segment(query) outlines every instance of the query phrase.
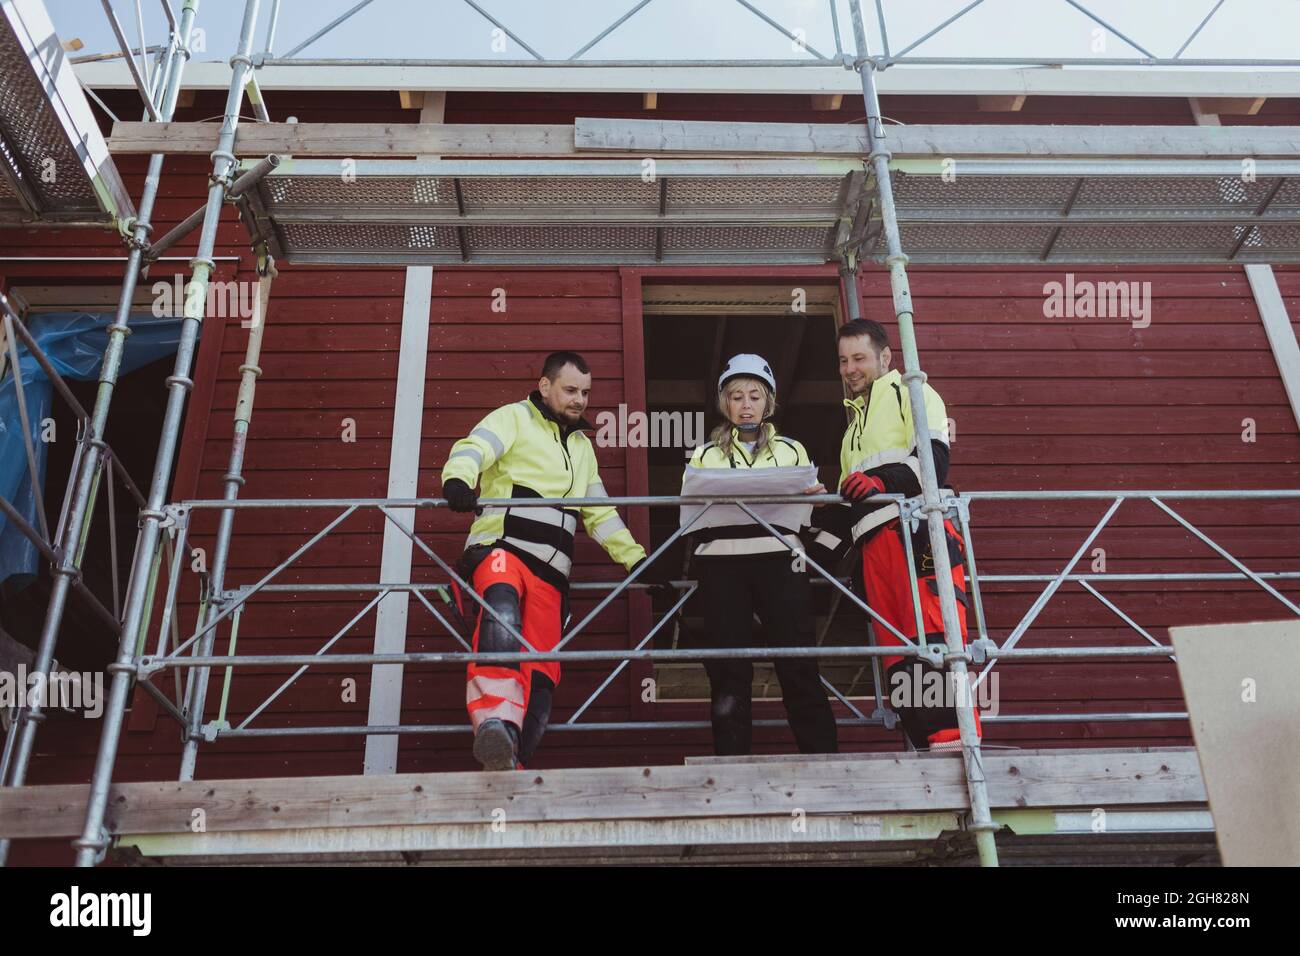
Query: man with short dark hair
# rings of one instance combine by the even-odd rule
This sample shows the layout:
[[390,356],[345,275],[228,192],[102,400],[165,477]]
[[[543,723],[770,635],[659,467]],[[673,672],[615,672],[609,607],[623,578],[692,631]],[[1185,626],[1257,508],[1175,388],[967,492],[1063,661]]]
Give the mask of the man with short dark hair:
[[[497,615],[481,612],[473,598],[456,593],[463,617],[478,617],[472,641],[475,651],[507,653],[527,651],[497,618],[520,633],[534,652],[550,651],[558,643],[567,610],[567,593],[577,522],[580,516],[588,534],[629,571],[647,557],[613,507],[478,507],[477,482],[485,498],[589,498],[608,497],[599,477],[593,445],[583,431],[592,427],[583,417],[591,386],[590,367],[579,354],[565,351],[548,355],[536,390],[526,399],[495,409],[453,447],[442,474],[443,493],[454,512],[477,512],[458,570]],[[522,768],[535,751],[548,722],[553,693],[561,675],[558,661],[468,666],[467,708],[475,731],[474,754],[486,770]]]
[[[910,532],[901,523],[898,505],[891,501],[872,503],[872,496],[884,493],[920,496],[920,463],[915,443],[912,407],[899,371],[890,369],[892,355],[886,330],[879,322],[860,319],[845,324],[837,332],[840,376],[853,397],[843,402],[853,415],[841,443],[840,493],[852,505],[846,520],[847,536],[856,549],[855,578],[859,575],[868,604],[903,635],[917,640],[918,628],[903,535],[910,533],[921,608],[921,643],[944,643],[944,632],[929,536],[925,522]],[[904,730],[916,749],[960,749],[960,739],[949,684],[942,682],[950,699],[941,707],[924,700],[925,676],[934,667],[915,658],[885,657],[886,689],[895,702]],[[943,401],[929,384],[923,384],[924,404],[938,484],[945,484],[950,460],[948,419]],[[951,522],[945,522],[961,635],[965,643],[966,625],[963,559],[964,543]],[[876,636],[883,645],[900,646],[901,642],[884,627],[876,627]]]

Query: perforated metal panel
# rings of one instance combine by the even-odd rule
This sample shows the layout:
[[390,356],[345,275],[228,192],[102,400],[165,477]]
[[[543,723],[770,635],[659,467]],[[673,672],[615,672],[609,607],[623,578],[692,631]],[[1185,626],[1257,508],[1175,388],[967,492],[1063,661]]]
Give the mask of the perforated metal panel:
[[[1126,263],[1263,261],[1300,262],[1300,180],[1290,177],[1300,165],[1274,162],[1271,167],[1287,166],[1287,175],[1255,174],[1253,166],[1222,162],[1225,175],[1182,175],[1182,170],[1199,173],[1205,163],[1161,162],[1159,175],[1109,174],[1095,164],[1084,170],[1043,163],[1039,174],[994,175],[961,173],[977,163],[958,160],[947,170],[928,175],[900,171],[893,179],[901,243],[911,262],[1026,262],[1061,261]],[[869,254],[881,259],[885,252],[882,237],[874,234]],[[1019,171],[1034,167],[1032,159],[1012,163]],[[1115,165],[1134,169],[1142,164],[1118,158]]]
[[34,221],[111,223],[116,213],[126,217],[133,211],[99,130],[42,5],[24,0],[0,7],[0,168],[8,181],[0,189],[0,218]]
[[256,214],[270,218],[280,259],[309,262],[571,262],[594,263],[714,262],[823,263],[832,252],[834,236],[847,230],[849,182],[862,182],[861,165],[850,161],[660,161],[651,169],[638,160],[609,161],[358,161],[345,178],[337,161],[300,161],[267,177],[250,196]]
[[670,180],[666,192],[666,210],[745,208],[804,209],[833,214],[836,209],[843,180],[842,176],[818,176],[788,177],[739,177],[722,179],[686,177]]
[[279,226],[288,245],[295,248],[317,248],[327,250],[367,250],[377,253],[389,253],[407,254],[423,251],[459,254],[455,229],[451,227],[409,224],[353,223],[286,223]]
[[552,208],[592,209],[655,212],[658,208],[658,185],[652,181],[644,181],[639,178],[579,177],[564,178],[536,177],[500,177],[496,178],[467,178],[462,180],[461,187],[466,212],[509,209]]
[[349,168],[340,165],[335,176],[293,176],[271,177],[265,187],[272,201],[282,207],[324,208],[337,207],[394,207],[411,205],[456,210],[457,204],[453,179],[447,178],[425,177],[368,177],[362,181],[350,175]]
[[[299,162],[266,178],[255,195],[276,227],[281,258],[299,261],[689,263],[821,263],[837,258],[860,209],[880,217],[872,183],[857,163],[789,160],[659,161],[650,179],[640,160],[508,160],[356,163],[354,182],[340,183],[337,162]],[[934,175],[902,170],[893,178],[902,244],[912,262],[1158,262],[1300,261],[1300,168],[1263,170],[1260,175],[1206,174],[1205,163],[1162,161],[1157,172],[1134,172],[1149,167],[1123,159],[1119,176],[1100,168],[1016,161],[1013,173],[988,172],[988,163],[958,159],[950,170],[933,163]],[[877,229],[865,228],[869,254],[881,259],[885,251]]]
[[465,230],[470,256],[496,259],[531,256],[541,253],[559,257],[570,256],[588,257],[605,256],[616,258],[621,254],[653,255],[655,243],[654,230],[646,228],[575,225],[554,226],[473,226]]

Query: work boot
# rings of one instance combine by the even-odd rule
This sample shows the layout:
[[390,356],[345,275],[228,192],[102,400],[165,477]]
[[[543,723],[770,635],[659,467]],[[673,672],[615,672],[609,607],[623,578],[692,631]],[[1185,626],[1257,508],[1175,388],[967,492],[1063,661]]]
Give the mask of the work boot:
[[486,771],[516,770],[519,736],[519,731],[513,724],[499,719],[494,718],[486,721],[480,726],[475,736],[473,751],[475,757]]

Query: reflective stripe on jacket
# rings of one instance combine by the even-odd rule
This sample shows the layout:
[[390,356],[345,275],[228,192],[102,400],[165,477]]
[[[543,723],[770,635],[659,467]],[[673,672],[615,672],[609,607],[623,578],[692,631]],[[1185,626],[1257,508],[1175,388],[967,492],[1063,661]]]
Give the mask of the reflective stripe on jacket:
[[[871,473],[887,465],[905,465],[920,479],[920,463],[914,439],[911,403],[900,372],[895,369],[875,380],[869,394],[843,402],[853,415],[840,444],[840,486],[852,472]],[[853,506],[852,539],[856,543],[865,535],[900,515],[897,505],[892,502],[874,505],[870,501]],[[947,445],[950,439],[945,404],[929,383],[922,385],[927,421],[932,439]]]
[[[763,428],[768,437],[767,448],[753,456],[740,442],[738,430],[733,428],[731,449],[727,454],[713,442],[697,447],[689,464],[697,468],[759,469],[777,467],[804,466],[813,464],[802,444],[784,436],[776,435],[774,426],[764,423]],[[698,544],[693,554],[704,557],[738,556],[788,551],[786,547],[758,524],[744,526],[709,528],[693,534]],[[774,526],[785,535],[793,547],[801,548],[795,529]]]
[[[591,498],[609,497],[599,477],[594,448],[582,429],[591,427],[583,420],[574,426],[563,425],[546,409],[536,390],[527,399],[494,409],[465,437],[454,444],[442,474],[443,483],[456,477],[471,487],[478,483],[482,498]],[[617,562],[629,569],[646,554],[612,506],[569,508],[487,507],[472,525],[466,547],[499,543],[520,556],[536,573],[560,587],[566,586],[572,562],[574,534],[580,517],[588,534]]]

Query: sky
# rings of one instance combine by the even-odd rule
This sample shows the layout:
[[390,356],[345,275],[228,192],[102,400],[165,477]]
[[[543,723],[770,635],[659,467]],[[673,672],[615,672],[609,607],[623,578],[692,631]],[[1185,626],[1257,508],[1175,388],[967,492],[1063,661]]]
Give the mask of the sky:
[[[463,0],[376,0],[302,52],[298,57],[516,60],[532,57],[507,37],[503,51],[493,25]],[[583,59],[784,59],[813,58],[735,0],[653,0],[587,53]],[[913,51],[918,56],[1119,57],[1140,54],[1063,0],[985,0],[979,7]],[[1300,0],[1227,0],[1182,57],[1300,59]],[[545,59],[567,59],[635,4],[637,0],[475,0]],[[1172,56],[1218,0],[1078,0],[1084,6],[1156,56]],[[750,0],[751,4],[793,32],[803,31],[807,44],[826,56],[837,52],[828,0]],[[883,0],[891,51],[896,53],[967,5],[970,0]],[[99,0],[44,0],[62,39],[79,38],[86,46],[75,55],[118,49]],[[282,0],[273,51],[284,54],[359,1],[355,0]],[[226,60],[236,45],[244,0],[201,0],[196,24],[204,28],[204,50],[194,60]],[[137,41],[136,2],[142,6],[148,44],[165,41],[166,28],[160,0],[110,0],[133,46]],[[882,51],[874,0],[861,0],[873,54]],[[843,48],[853,48],[848,0],[836,0]],[[272,0],[262,0],[255,51],[264,51]],[[169,0],[178,11],[182,0]]]

